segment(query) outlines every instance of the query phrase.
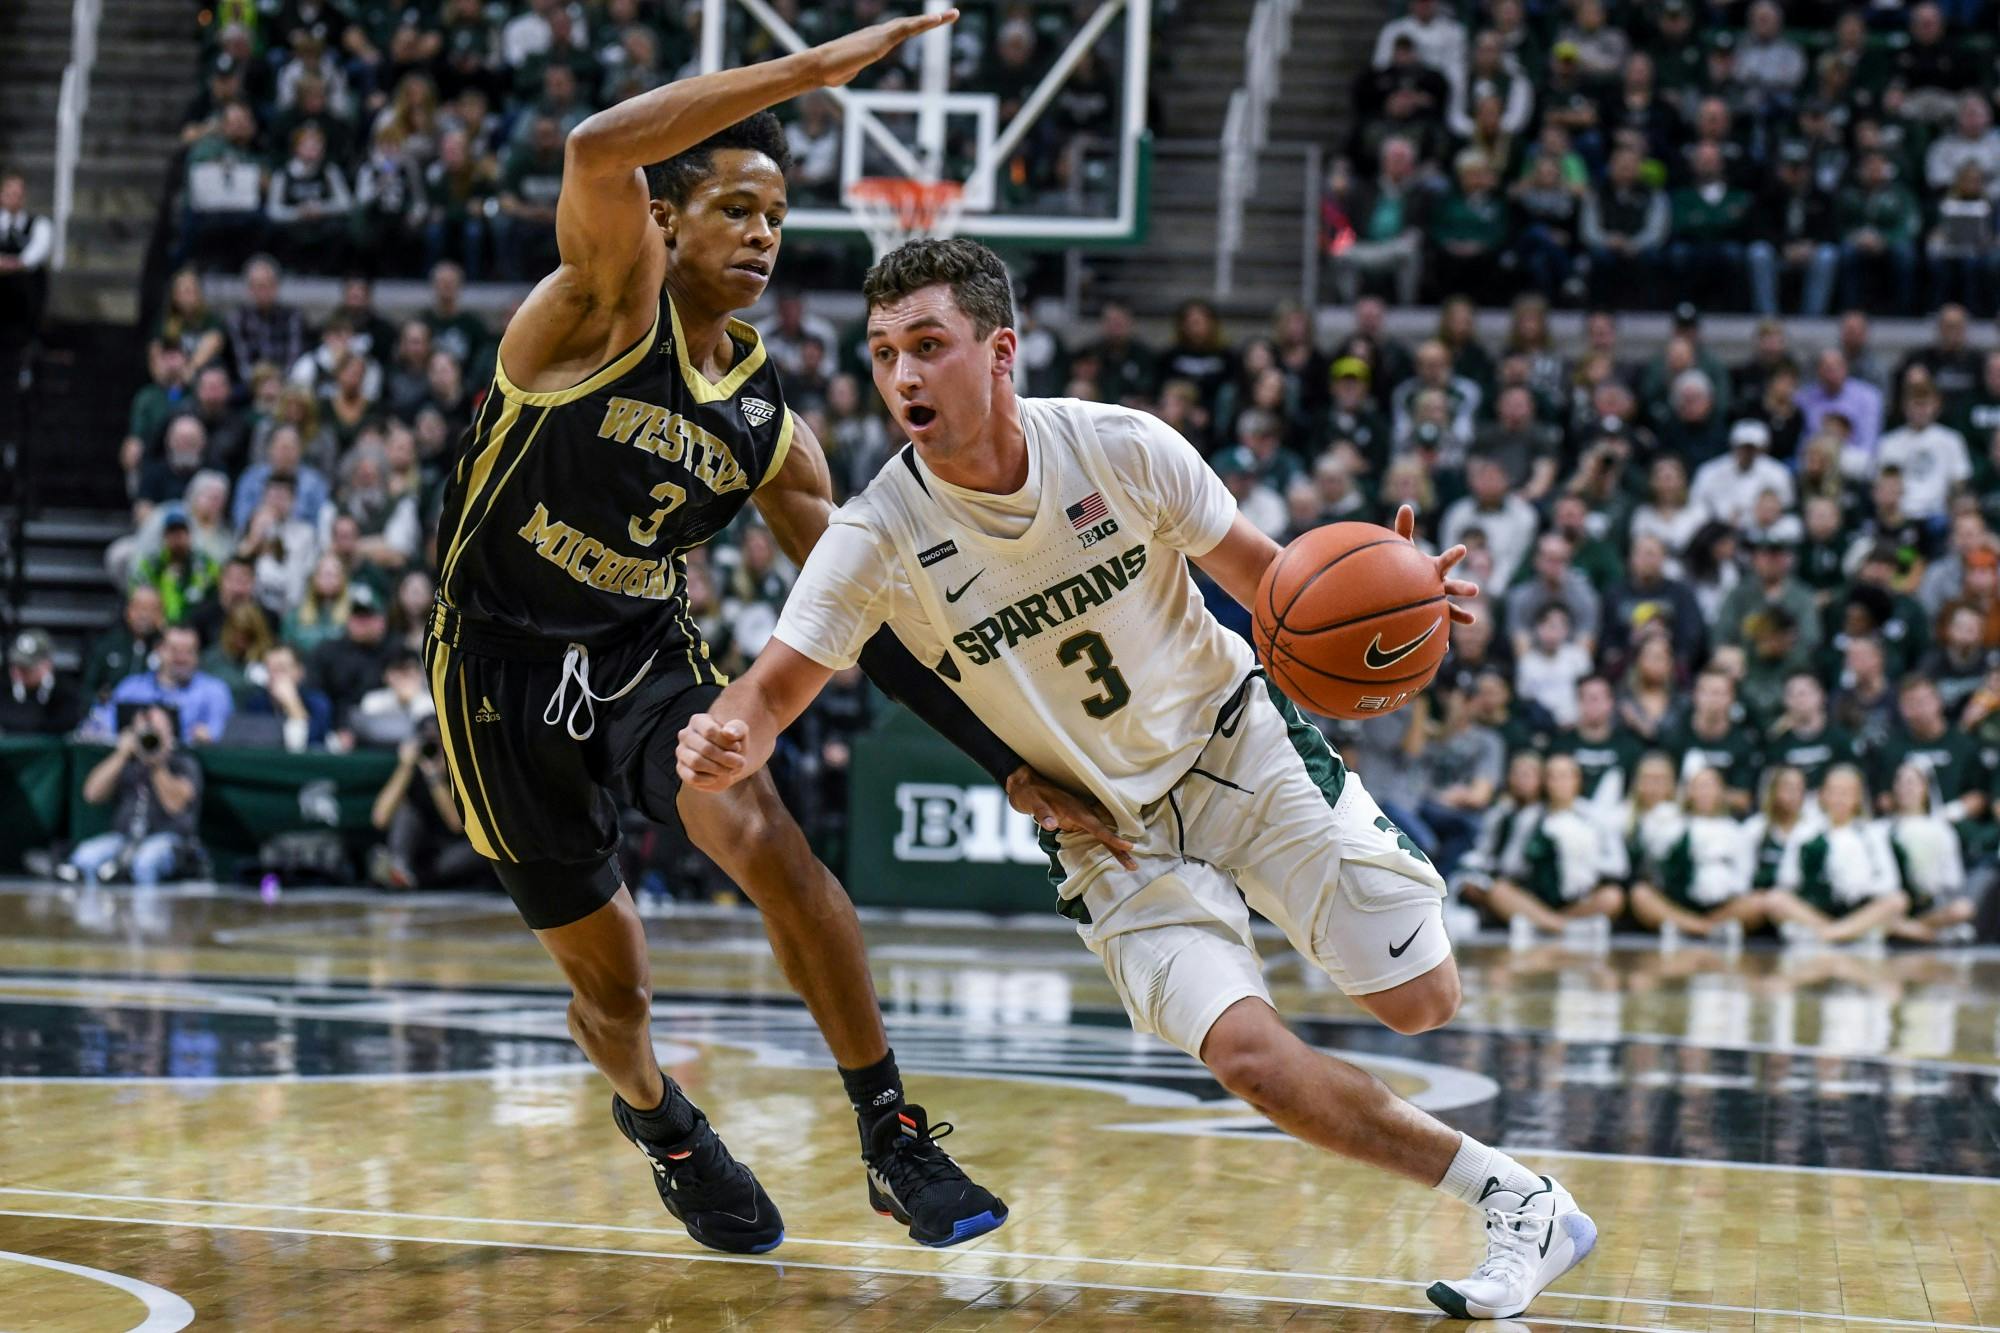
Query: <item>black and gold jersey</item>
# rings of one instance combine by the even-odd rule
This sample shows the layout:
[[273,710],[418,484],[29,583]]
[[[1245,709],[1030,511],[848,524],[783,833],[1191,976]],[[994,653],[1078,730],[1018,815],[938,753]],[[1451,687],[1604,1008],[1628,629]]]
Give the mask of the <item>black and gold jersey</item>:
[[725,529],[758,487],[780,470],[795,425],[761,339],[751,325],[731,320],[734,367],[719,383],[708,380],[691,363],[671,301],[663,292],[653,328],[648,335],[576,387],[554,392],[521,391],[496,364],[494,385],[465,439],[447,485],[438,532],[441,600],[464,617],[595,649],[630,638],[666,620],[685,620],[684,553]]

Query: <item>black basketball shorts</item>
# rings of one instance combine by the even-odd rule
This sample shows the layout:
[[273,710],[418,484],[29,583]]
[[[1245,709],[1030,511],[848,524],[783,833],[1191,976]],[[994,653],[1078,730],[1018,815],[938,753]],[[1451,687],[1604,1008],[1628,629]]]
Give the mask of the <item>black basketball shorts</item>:
[[615,864],[619,797],[660,823],[676,823],[679,786],[674,754],[679,732],[691,716],[710,707],[724,680],[708,663],[706,647],[667,616],[667,630],[578,658],[563,643],[466,620],[440,606],[425,653],[447,764],[468,840],[489,861],[529,927],[547,930],[580,920],[610,901],[622,882]]

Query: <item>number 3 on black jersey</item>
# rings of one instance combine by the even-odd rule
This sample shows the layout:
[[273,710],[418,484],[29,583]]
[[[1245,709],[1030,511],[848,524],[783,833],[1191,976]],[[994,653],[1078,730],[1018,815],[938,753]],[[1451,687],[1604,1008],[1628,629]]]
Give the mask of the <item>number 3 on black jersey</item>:
[[1085,673],[1087,679],[1101,686],[1101,692],[1081,700],[1084,709],[1092,718],[1103,719],[1119,711],[1130,701],[1131,693],[1126,680],[1114,664],[1112,656],[1102,636],[1093,630],[1071,636],[1058,647],[1057,655],[1060,663],[1067,666],[1086,658],[1090,665]]

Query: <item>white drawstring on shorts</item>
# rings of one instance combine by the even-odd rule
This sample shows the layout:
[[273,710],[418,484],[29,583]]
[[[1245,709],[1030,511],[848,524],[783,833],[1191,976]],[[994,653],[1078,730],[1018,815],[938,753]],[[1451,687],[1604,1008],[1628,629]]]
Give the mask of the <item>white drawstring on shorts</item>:
[[[595,695],[590,688],[589,651],[583,644],[570,643],[564,656],[558,685],[544,714],[544,722],[549,725],[563,724],[571,738],[580,741],[587,739],[595,732],[594,703],[615,701],[631,692],[646,675],[658,652],[650,655],[626,685],[614,693],[602,696]],[[578,687],[579,697],[572,703],[568,701],[567,694],[572,679]],[[577,716],[580,711],[584,718],[583,730],[577,730]]]

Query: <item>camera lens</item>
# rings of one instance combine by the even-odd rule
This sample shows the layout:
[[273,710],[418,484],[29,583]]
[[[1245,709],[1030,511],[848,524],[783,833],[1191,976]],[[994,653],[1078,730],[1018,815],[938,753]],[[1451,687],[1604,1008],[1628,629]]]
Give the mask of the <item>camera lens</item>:
[[139,737],[139,742],[142,749],[149,753],[158,751],[161,747],[161,738],[157,732],[149,730],[141,733]]
[[436,740],[427,739],[420,745],[420,754],[426,760],[435,760],[441,756],[441,744]]

